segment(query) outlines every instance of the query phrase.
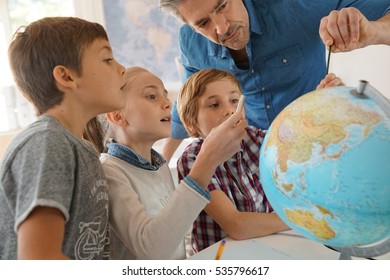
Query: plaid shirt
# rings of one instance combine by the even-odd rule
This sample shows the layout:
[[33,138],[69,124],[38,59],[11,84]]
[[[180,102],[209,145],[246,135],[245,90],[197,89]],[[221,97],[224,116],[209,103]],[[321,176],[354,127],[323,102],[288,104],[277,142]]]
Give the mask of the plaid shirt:
[[[259,160],[260,148],[266,132],[250,126],[246,128],[247,134],[241,144],[241,150],[230,159],[222,164],[218,166],[208,186],[208,191],[221,190],[227,195],[238,211],[245,212],[273,212],[272,208],[269,204],[264,194],[259,178]],[[192,241],[195,253],[215,243],[227,236],[226,232],[203,210],[194,223],[192,237]],[[201,148],[203,141],[202,139],[196,139],[188,146],[187,146],[177,164],[179,179],[180,181],[188,175]]]

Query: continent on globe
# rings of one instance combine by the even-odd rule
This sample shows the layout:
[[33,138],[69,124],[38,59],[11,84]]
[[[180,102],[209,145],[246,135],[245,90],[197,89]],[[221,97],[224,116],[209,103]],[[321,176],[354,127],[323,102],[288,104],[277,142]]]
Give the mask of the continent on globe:
[[[336,144],[342,142],[349,134],[347,128],[353,124],[363,127],[365,137],[369,134],[372,126],[378,124],[382,118],[377,112],[367,111],[349,102],[348,96],[342,96],[319,91],[315,94],[308,94],[303,96],[295,105],[294,110],[285,110],[281,112],[279,117],[273,122],[273,127],[271,134],[279,134],[270,136],[269,146],[276,145],[280,154],[279,161],[282,171],[286,172],[287,166],[287,160],[303,163],[309,160],[313,154],[314,142],[321,146],[320,153],[325,157],[340,157],[342,152],[348,149],[348,146],[341,146],[340,149],[332,153],[325,153],[327,147],[331,144]],[[337,105],[338,106],[324,106],[324,104]]]
[[318,220],[313,217],[313,213],[309,212],[304,212],[300,210],[286,210],[286,214],[289,220],[293,223],[297,225],[307,229],[313,234],[319,238],[324,239],[329,239],[335,237],[335,233],[333,230],[328,224],[323,217],[322,220]]

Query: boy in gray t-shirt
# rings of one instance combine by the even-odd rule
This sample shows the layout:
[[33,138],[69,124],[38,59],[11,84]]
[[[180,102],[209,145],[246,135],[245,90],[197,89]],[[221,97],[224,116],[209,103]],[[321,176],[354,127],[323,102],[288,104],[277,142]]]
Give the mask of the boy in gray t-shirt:
[[26,27],[24,31],[18,31],[10,45],[9,52],[10,65],[17,85],[24,95],[35,107],[38,119],[13,139],[8,148],[0,165],[0,259],[109,259],[108,208],[107,183],[101,168],[98,154],[90,143],[83,139],[88,121],[99,114],[123,108],[125,102],[123,91],[125,68],[114,60],[106,32],[101,25],[76,18],[66,17],[55,17],[38,20]]

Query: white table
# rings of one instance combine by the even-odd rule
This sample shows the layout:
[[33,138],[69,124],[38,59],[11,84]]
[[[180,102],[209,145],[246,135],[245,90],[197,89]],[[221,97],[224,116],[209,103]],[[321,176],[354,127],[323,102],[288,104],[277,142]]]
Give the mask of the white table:
[[[291,230],[267,236],[245,240],[234,240],[228,237],[226,241],[225,247],[222,255],[221,260],[277,260],[338,260],[340,256],[340,253],[328,248],[321,244],[306,238],[292,230]],[[188,258],[191,260],[212,260],[215,256],[221,242],[219,242]],[[390,259],[390,253],[383,256],[377,258],[379,259]]]

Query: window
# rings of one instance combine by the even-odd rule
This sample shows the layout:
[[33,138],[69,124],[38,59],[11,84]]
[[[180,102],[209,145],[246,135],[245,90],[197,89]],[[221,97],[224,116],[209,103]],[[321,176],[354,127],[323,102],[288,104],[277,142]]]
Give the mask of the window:
[[13,78],[8,65],[8,58],[7,54],[9,42],[10,42],[14,33],[19,27],[27,24],[45,16],[76,16],[104,24],[103,6],[102,1],[90,0],[76,1],[78,0],[0,0],[0,59],[1,63],[0,72],[0,133],[3,132],[21,129],[30,123],[35,120],[35,113],[32,107],[21,95],[16,88],[13,82]]

